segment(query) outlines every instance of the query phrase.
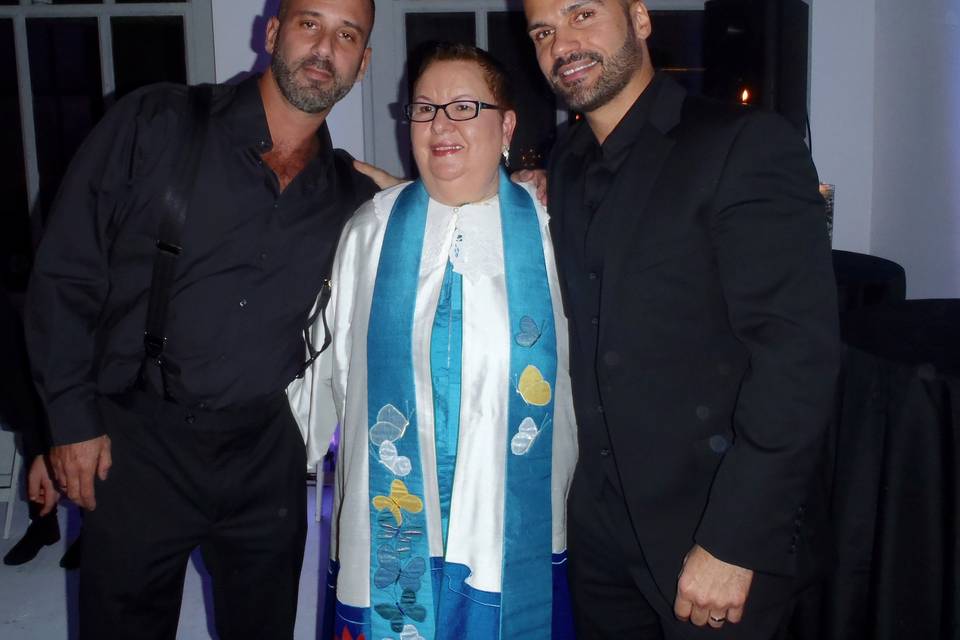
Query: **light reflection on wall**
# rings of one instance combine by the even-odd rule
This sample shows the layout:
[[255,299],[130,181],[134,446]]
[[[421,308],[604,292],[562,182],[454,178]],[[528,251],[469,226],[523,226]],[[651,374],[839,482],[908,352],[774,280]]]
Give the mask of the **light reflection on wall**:
[[[949,175],[954,177],[950,182],[952,193],[950,200],[955,221],[960,219],[960,0],[947,0],[946,17],[946,26],[948,47],[949,73],[945,79],[949,104],[948,113],[954,114],[952,118],[948,118],[948,147],[952,152],[948,160],[950,165]],[[958,234],[952,251],[954,282],[960,282],[960,234]],[[953,294],[960,296],[960,292]]]

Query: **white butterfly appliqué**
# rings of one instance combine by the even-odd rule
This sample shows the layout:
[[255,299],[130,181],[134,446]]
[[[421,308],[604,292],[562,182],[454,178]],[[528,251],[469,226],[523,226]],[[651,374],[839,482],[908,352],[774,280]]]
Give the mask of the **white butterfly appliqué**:
[[[414,625],[406,624],[400,633],[400,640],[425,640],[423,636],[419,634],[418,629]],[[386,638],[383,640],[391,640],[393,639]]]
[[518,456],[525,455],[530,449],[542,430],[538,429],[533,419],[528,416],[521,421],[517,432],[511,440],[511,450],[513,454]]
[[369,431],[370,442],[378,448],[379,461],[396,475],[402,477],[408,475],[412,468],[409,457],[399,455],[395,442],[402,438],[409,423],[408,419],[392,404],[387,404],[382,407],[377,415],[377,420]]

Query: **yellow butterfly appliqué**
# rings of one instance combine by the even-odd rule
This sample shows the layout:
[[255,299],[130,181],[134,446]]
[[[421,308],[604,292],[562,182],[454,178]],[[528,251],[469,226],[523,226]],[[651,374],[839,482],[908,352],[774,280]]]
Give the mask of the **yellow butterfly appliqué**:
[[388,509],[395,519],[397,526],[401,525],[403,521],[402,509],[412,513],[417,513],[421,512],[423,508],[423,501],[418,497],[409,493],[408,488],[402,480],[396,479],[391,483],[390,496],[379,495],[375,496],[372,502],[374,507],[379,511]]
[[526,403],[535,406],[546,406],[550,401],[552,396],[550,384],[544,378],[540,370],[535,365],[528,365],[523,371],[520,376],[517,391]]

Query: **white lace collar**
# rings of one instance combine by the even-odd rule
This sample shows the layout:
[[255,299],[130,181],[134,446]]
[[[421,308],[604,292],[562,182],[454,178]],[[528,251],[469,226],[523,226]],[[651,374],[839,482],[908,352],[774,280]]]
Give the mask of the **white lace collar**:
[[428,232],[425,242],[424,258],[437,268],[446,266],[447,260],[451,263],[454,271],[471,280],[494,277],[504,272],[499,199],[495,196],[484,201],[456,206],[448,206],[431,199],[428,211]]

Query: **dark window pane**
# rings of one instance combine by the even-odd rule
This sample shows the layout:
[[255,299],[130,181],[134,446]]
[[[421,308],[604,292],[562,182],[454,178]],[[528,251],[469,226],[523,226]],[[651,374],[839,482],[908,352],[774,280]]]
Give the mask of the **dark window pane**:
[[406,13],[406,30],[408,91],[412,89],[412,79],[421,62],[424,50],[432,43],[438,41],[445,41],[475,45],[476,41],[475,18],[472,12],[432,13]]
[[44,216],[48,212],[54,196],[67,167],[76,150],[104,112],[102,90],[97,19],[93,18],[38,18],[27,20],[28,46],[33,94],[40,179],[40,206]]
[[702,93],[704,76],[704,11],[661,10],[650,12],[654,30],[648,42],[652,62],[656,68],[664,70],[693,94],[698,95]]
[[50,4],[58,5],[79,4],[103,4],[102,0],[53,0],[51,1],[49,0],[45,3]]
[[511,78],[518,117],[518,123],[511,146],[510,168],[543,168],[556,133],[556,100],[539,67],[532,43],[527,33],[526,20],[523,11],[493,12],[488,14],[489,51],[505,66]]
[[116,89],[116,98],[120,97],[139,87],[156,82],[167,81],[181,83],[186,83],[186,72],[183,19],[179,16],[154,16],[150,17],[115,17],[111,19]]
[[5,123],[0,129],[0,149],[5,150],[0,156],[0,281],[5,289],[21,291],[25,288],[32,251],[23,149],[13,26],[12,19],[0,20],[0,122]]

